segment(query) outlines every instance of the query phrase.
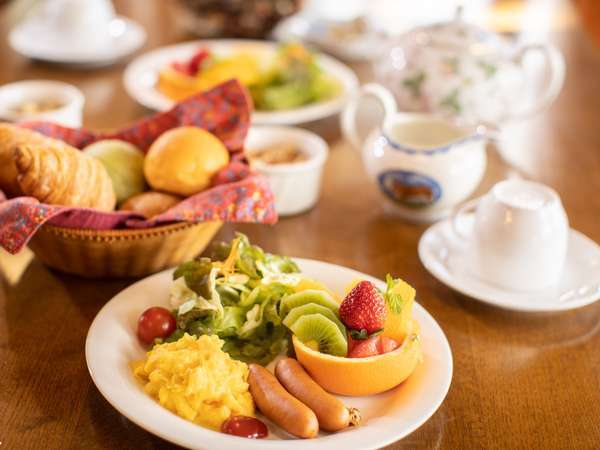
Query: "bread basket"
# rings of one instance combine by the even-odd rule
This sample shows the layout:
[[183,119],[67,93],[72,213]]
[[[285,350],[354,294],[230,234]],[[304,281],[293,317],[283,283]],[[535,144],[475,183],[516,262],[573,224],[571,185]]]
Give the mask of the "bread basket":
[[141,277],[177,265],[186,260],[193,258],[203,251],[223,224],[217,221],[201,223],[179,223],[143,229],[99,230],[73,229],[59,227],[48,224],[44,224],[33,237],[28,246],[44,264],[60,271],[88,278]]
[[[36,197],[20,196],[4,199],[0,190],[0,246],[11,253],[18,253],[26,244],[44,264],[64,272],[90,278],[139,277],[171,267],[196,256],[203,251],[224,222],[273,223],[277,220],[273,195],[265,178],[251,171],[243,158],[242,149],[250,121],[251,101],[247,92],[237,81],[231,80],[176,104],[171,110],[145,118],[119,131],[107,133],[96,132],[82,128],[74,129],[46,122],[35,122],[20,125],[80,149],[94,142],[105,139],[119,139],[127,141],[145,152],[156,139],[167,130],[181,126],[193,126],[206,129],[223,142],[231,156],[229,163],[213,176],[209,188],[185,198],[167,210],[148,218],[132,211],[101,211],[100,209],[41,203]],[[11,149],[8,143],[3,150]]]

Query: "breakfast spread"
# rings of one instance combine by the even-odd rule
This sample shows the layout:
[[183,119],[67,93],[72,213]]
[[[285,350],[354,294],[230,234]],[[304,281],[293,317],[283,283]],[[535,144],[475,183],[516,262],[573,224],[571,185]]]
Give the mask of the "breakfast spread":
[[[335,294],[320,282],[303,276],[296,264],[288,257],[269,254],[249,242],[246,236],[239,234],[229,243],[220,243],[214,246],[209,255],[180,265],[174,272],[169,301],[170,310],[159,305],[143,312],[138,321],[137,334],[141,343],[152,346],[144,362],[136,363],[134,374],[168,385],[160,395],[161,386],[147,382],[145,390],[158,398],[160,403],[188,420],[231,434],[252,438],[266,437],[260,422],[256,422],[252,407],[212,409],[220,401],[204,394],[204,387],[188,384],[189,366],[197,371],[214,369],[210,357],[189,360],[190,356],[175,350],[199,347],[217,346],[219,360],[229,362],[218,366],[220,379],[227,380],[226,385],[240,393],[247,393],[262,414],[291,435],[301,438],[315,438],[320,430],[332,432],[359,425],[362,417],[357,409],[346,405],[331,393],[352,396],[371,395],[391,389],[409,377],[422,359],[418,326],[411,313],[415,290],[402,280],[388,276],[386,289],[382,292],[369,280],[356,280],[341,303]],[[290,337],[295,351],[295,358],[280,356],[287,351]],[[265,367],[276,358],[273,371]],[[162,370],[161,375],[151,375],[154,370]],[[186,371],[179,379],[175,371]],[[212,373],[201,379],[211,381]]]
[[[381,272],[381,261],[411,269],[410,255],[381,259],[380,251],[407,251],[418,232],[390,240],[389,211],[412,221],[431,222],[450,217],[422,234],[418,250],[423,266],[447,287],[501,308],[525,311],[560,311],[590,304],[600,298],[599,246],[571,228],[558,193],[542,184],[512,178],[496,184],[487,194],[471,200],[487,169],[487,141],[498,137],[504,124],[539,113],[556,99],[564,82],[564,60],[556,48],[543,42],[516,47],[502,37],[462,21],[459,10],[454,20],[422,26],[394,37],[372,11],[352,14],[353,2],[344,2],[337,14],[326,14],[335,2],[313,2],[324,10],[293,17],[271,36],[277,41],[202,40],[156,48],[133,61],[122,74],[126,91],[142,105],[161,112],[119,130],[95,132],[82,127],[84,96],[76,86],[37,79],[0,86],[0,119],[0,144],[0,246],[14,254],[28,247],[43,265],[69,273],[99,278],[153,275],[123,290],[99,310],[86,338],[85,360],[98,392],[131,422],[184,448],[384,448],[413,432],[435,413],[448,393],[454,368],[465,369],[462,350],[455,361],[443,330],[417,301],[414,287],[391,273],[383,280],[332,263],[338,257],[371,273]],[[146,38],[129,19],[115,16],[111,0],[88,0],[101,21],[84,18],[83,10],[52,19],[50,6],[36,20],[51,31],[35,58],[92,65],[126,54]],[[164,36],[176,36],[175,24],[212,36],[264,36],[279,19],[300,10],[300,0],[248,1],[178,0],[177,20]],[[341,135],[360,153],[359,157],[386,207],[371,209],[372,193],[363,192],[360,199],[344,198],[362,187],[354,162],[342,152],[326,163],[330,146],[316,133],[286,125],[312,122],[341,112]],[[76,299],[82,288],[59,276],[60,287],[34,311],[19,311],[19,303],[8,298],[9,356],[20,354],[24,343],[40,341],[21,334],[20,318],[40,317],[49,308],[68,313],[73,305],[55,300],[65,293]],[[275,233],[261,227],[260,242],[272,242],[282,253],[270,254],[238,232],[227,242],[210,243],[225,222],[275,224],[279,217],[305,212],[316,205],[325,174],[325,203],[304,219],[288,218]],[[118,90],[74,75],[89,98],[85,118],[105,127],[111,120],[98,120],[98,108],[109,107],[117,119],[142,112],[121,107]],[[520,339],[519,361],[510,361],[508,373],[495,373],[489,364],[477,373],[494,390],[505,375],[531,376],[531,347],[566,346],[565,333],[554,333],[547,345],[536,339]],[[350,59],[372,60],[374,82],[359,87],[355,70],[298,42],[288,42],[294,37]],[[480,443],[481,432],[459,434],[469,415],[454,423],[447,440],[434,423],[425,442]],[[6,288],[9,297],[26,297],[44,292],[21,284],[37,278],[58,281],[38,265]],[[14,49],[35,43],[35,21],[27,21],[8,36]],[[365,97],[373,97],[384,111],[379,124],[366,131]],[[468,339],[486,342],[504,321],[487,314],[490,323]],[[39,393],[40,381],[35,379],[13,396],[25,404]],[[112,446],[129,447],[138,434],[109,431]],[[16,375],[52,374],[48,367],[33,371],[18,357]],[[11,428],[23,431],[36,421],[10,413]],[[34,410],[75,424],[34,398]],[[586,321],[575,319],[585,333],[567,332],[579,342],[592,335]],[[302,247],[300,253],[325,257],[328,262],[286,256]],[[52,436],[55,427],[33,430],[28,439]],[[494,346],[510,360],[513,341]],[[48,0],[48,5],[75,6],[79,0]],[[526,410],[520,429],[536,429]],[[531,320],[509,330],[526,335]],[[582,356],[578,369],[588,373],[589,359]],[[471,345],[471,357],[491,346]],[[60,349],[65,337],[58,335],[51,349]],[[70,46],[67,37],[91,36]],[[84,409],[103,405],[91,396]],[[115,72],[101,75],[113,84]],[[407,25],[393,19],[396,31]],[[342,222],[354,229],[338,232]],[[100,288],[94,302],[105,301]],[[536,405],[531,395],[521,404]],[[485,401],[491,392],[476,392]],[[56,402],[61,411],[69,399]]]
[[314,54],[300,44],[282,44],[276,52],[263,52],[247,50],[220,55],[206,48],[200,48],[186,61],[174,61],[160,71],[157,85],[157,89],[172,100],[180,100],[193,94],[210,88],[217,84],[232,78],[236,78],[249,88],[257,111],[262,111],[290,109],[336,97],[341,89],[338,81],[322,70]]

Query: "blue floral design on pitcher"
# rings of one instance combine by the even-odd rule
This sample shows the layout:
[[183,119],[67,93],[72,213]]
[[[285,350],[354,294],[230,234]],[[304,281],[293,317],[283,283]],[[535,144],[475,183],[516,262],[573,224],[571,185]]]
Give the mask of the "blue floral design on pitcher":
[[432,178],[425,175],[414,172],[402,170],[389,170],[379,174],[377,178],[381,189],[386,195],[389,198],[400,205],[411,208],[422,208],[433,205],[440,199],[442,192],[441,186]]

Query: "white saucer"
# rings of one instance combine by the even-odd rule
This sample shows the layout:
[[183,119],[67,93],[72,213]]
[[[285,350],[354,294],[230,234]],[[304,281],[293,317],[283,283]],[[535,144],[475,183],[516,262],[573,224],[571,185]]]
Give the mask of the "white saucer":
[[65,43],[65,37],[55,33],[43,24],[35,20],[26,21],[12,29],[9,35],[9,43],[15,51],[27,57],[48,62],[89,67],[98,67],[112,64],[139,49],[146,42],[146,33],[143,27],[137,23],[125,17],[119,16],[112,20],[109,26],[110,38],[105,44],[96,48],[91,48],[82,40],[81,42],[70,40]]
[[[530,293],[515,291],[508,291],[479,279],[467,269],[465,253],[465,244],[454,234],[450,220],[445,220],[430,227],[421,237],[418,250],[421,261],[427,270],[440,281],[457,291],[476,299],[506,309],[531,312],[548,312],[568,310],[588,305],[600,299],[600,246],[582,234],[571,228],[569,235],[568,252],[564,273],[558,284],[554,287],[540,292]],[[473,214],[464,216],[464,225],[470,227],[473,223]]]
[[331,24],[324,20],[319,20],[302,13],[298,13],[283,20],[279,23],[273,32],[274,39],[284,42],[296,40],[304,41],[317,46],[327,53],[346,61],[370,61],[377,57],[381,48],[382,40],[374,31],[370,30],[366,32],[348,39],[340,40],[331,35]]

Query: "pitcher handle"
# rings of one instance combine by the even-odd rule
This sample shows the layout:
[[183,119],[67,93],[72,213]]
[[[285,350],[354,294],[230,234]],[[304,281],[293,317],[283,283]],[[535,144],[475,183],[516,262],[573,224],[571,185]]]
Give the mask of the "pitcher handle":
[[356,120],[357,113],[362,97],[369,95],[375,97],[383,106],[385,117],[392,117],[396,112],[396,103],[392,94],[384,86],[374,83],[369,83],[362,86],[358,92],[349,101],[342,112],[340,120],[342,132],[344,136],[357,151],[360,151],[364,140],[359,135]]
[[513,60],[521,66],[526,55],[531,52],[539,52],[544,57],[545,63],[545,70],[549,75],[548,81],[545,89],[534,104],[511,112],[510,119],[529,117],[549,107],[559,94],[562,88],[565,77],[565,63],[564,58],[561,52],[553,46],[544,44],[530,44],[521,48]]

